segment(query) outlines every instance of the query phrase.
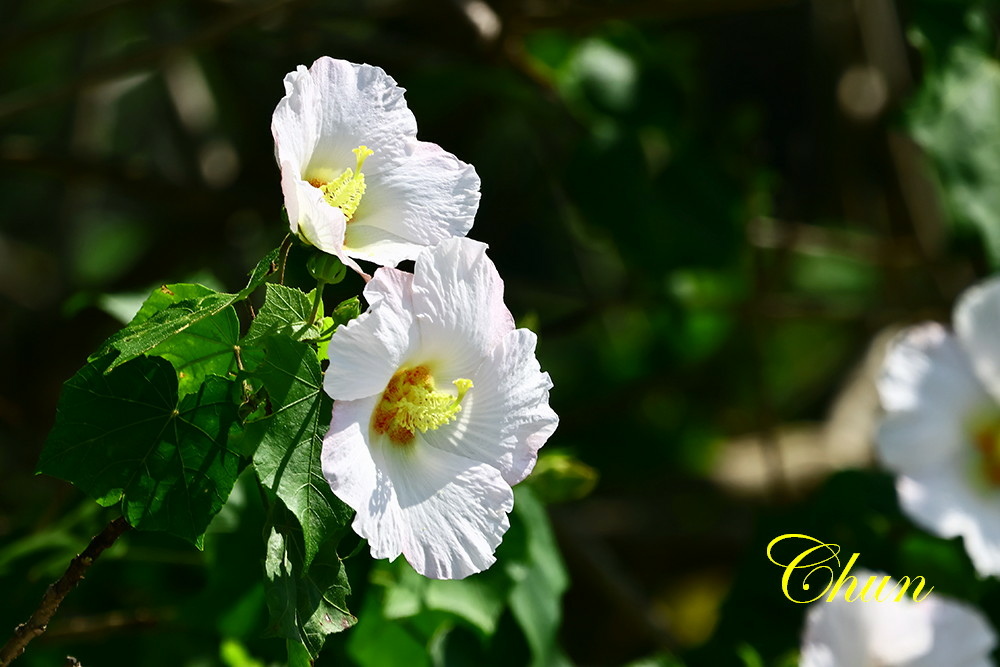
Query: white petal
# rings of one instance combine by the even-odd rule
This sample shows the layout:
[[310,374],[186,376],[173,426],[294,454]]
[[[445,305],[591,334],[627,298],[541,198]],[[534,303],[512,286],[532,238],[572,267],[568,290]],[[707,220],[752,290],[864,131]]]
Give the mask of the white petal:
[[302,236],[314,247],[331,254],[341,254],[346,223],[344,216],[340,209],[329,205],[320,190],[297,178],[288,163],[282,163],[281,183],[290,225],[291,231]]
[[513,319],[503,302],[503,282],[494,265],[485,254],[487,245],[467,238],[452,238],[421,254],[415,265],[413,288],[413,301],[422,335],[425,353],[457,369],[475,369],[509,331],[514,330]]
[[312,85],[308,71],[304,66],[300,65],[296,70],[286,75],[284,79],[285,96],[280,100],[273,114],[271,127],[275,145],[275,154],[278,164],[288,163],[290,167],[289,173],[293,173],[300,179],[318,140],[319,118],[314,111],[320,104],[316,87]]
[[868,653],[868,633],[864,627],[857,609],[853,605],[861,603],[847,603],[839,598],[832,602],[822,601],[811,604],[807,614],[800,663],[800,667],[844,667],[865,664]]
[[915,522],[932,532],[946,538],[962,536],[966,550],[978,572],[983,575],[1000,575],[1000,490],[983,486],[974,478],[973,461],[966,460],[921,471],[919,475],[898,477],[896,486],[901,507]]
[[369,174],[366,163],[366,192],[347,232],[346,241],[349,253],[354,257],[376,261],[386,259],[378,245],[388,245],[394,260],[415,259],[422,247],[431,246],[447,238],[466,235],[472,226],[480,197],[480,180],[474,168],[432,143],[414,141],[410,143],[407,155],[396,160],[391,168]]
[[355,217],[348,226],[345,238],[345,252],[355,258],[373,262],[382,266],[392,267],[405,260],[415,258],[426,246],[403,238],[379,228],[369,226],[360,221]]
[[966,604],[941,596],[933,595],[919,604],[929,603],[934,633],[934,640],[931,651],[925,656],[921,664],[926,667],[936,667],[940,665],[952,665],[956,667],[991,667],[993,663],[989,656],[997,644],[996,633],[979,610]]
[[[431,445],[499,468],[508,484],[513,485],[523,480],[533,468],[540,448],[556,429],[558,418],[548,403],[551,381],[547,373],[541,372],[535,353],[536,335],[527,329],[518,329],[507,334],[471,376],[473,387],[465,397],[457,421],[424,434],[425,440]],[[446,377],[448,382],[456,378]]]
[[[901,667],[937,667],[944,665],[959,667],[978,667],[992,664],[988,657],[996,643],[996,637],[981,612],[968,605],[937,594],[933,594],[916,603],[910,598],[880,602],[870,596],[865,600],[846,602],[842,596],[831,602],[824,600],[811,605],[807,617],[801,664],[805,667],[853,667],[857,665],[881,665]],[[851,573],[863,582],[873,575],[880,583],[885,574],[856,569]],[[897,580],[889,579],[888,590],[898,585]]]
[[344,502],[356,510],[364,506],[372,496],[378,484],[379,473],[367,445],[367,435],[373,410],[381,396],[377,395],[353,401],[338,400],[334,403],[330,430],[324,438],[321,459],[323,472],[334,493]]
[[[391,485],[407,530],[397,536],[402,539],[401,551],[416,571],[431,578],[458,579],[486,569],[495,562],[494,553],[509,525],[508,514],[513,508],[513,493],[496,468],[427,446],[418,439],[412,445],[400,447],[386,443],[375,449],[377,459],[382,454],[381,464]],[[380,521],[374,516],[364,517],[360,514],[354,525],[367,524],[368,529],[381,532]],[[377,558],[376,546],[373,542],[372,555]]]
[[370,308],[381,307],[412,310],[412,283],[413,277],[411,273],[398,270],[394,268],[381,268],[376,271],[373,279],[366,284],[363,293]]
[[1000,319],[1000,276],[983,282],[967,290],[960,299],[955,309],[954,322],[958,337],[970,357],[975,373],[995,398],[1000,401]]
[[286,95],[278,104],[272,120],[272,129],[280,162],[286,160],[292,161],[302,175],[310,169],[322,168],[339,171],[356,165],[352,150],[363,144],[376,151],[364,164],[365,175],[378,173],[406,154],[408,145],[416,135],[416,122],[403,97],[404,90],[380,68],[323,57],[317,60],[307,71],[301,66],[285,78]]
[[886,358],[878,385],[879,396],[886,413],[877,435],[877,452],[887,467],[904,474],[935,467],[973,448],[969,436],[970,420],[994,404],[973,373],[966,354],[957,341],[939,324],[931,323],[908,329],[894,342]]
[[357,533],[368,540],[373,558],[394,558],[402,553],[417,572],[433,578],[454,579],[487,569],[495,560],[494,553],[509,525],[508,514],[513,506],[513,493],[496,469],[428,446],[418,439],[409,445],[400,447],[370,432],[369,425],[378,396],[360,400],[335,402],[331,430],[323,441],[323,472],[336,495],[358,512],[352,527]]
[[392,376],[419,345],[419,330],[414,321],[410,287],[411,276],[395,269],[379,269],[365,288],[365,296],[373,306],[354,320],[334,332],[329,345],[329,365],[324,378],[324,388],[331,397],[338,400],[351,400],[376,395],[381,395]]

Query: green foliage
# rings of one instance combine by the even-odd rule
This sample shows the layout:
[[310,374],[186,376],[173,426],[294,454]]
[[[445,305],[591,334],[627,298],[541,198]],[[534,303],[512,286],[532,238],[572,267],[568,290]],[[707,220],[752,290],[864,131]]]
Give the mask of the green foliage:
[[[97,352],[90,357],[90,361],[103,357],[113,350],[120,352],[107,367],[108,372],[121,365],[144,354],[169,354],[180,360],[181,365],[197,363],[202,351],[197,341],[204,335],[209,335],[207,355],[212,359],[218,355],[218,341],[212,341],[220,331],[228,338],[230,317],[224,314],[225,323],[204,321],[231,310],[233,304],[245,298],[265,281],[273,270],[277,253],[277,249],[264,257],[251,273],[247,286],[237,294],[216,293],[203,287],[190,285],[178,286],[177,292],[166,286],[154,291],[129,325],[107,340]],[[194,332],[188,332],[194,326]]]
[[179,398],[177,376],[169,362],[153,357],[135,359],[108,373],[113,358],[107,356],[87,365],[66,382],[60,399],[56,421],[38,465],[38,472],[66,479],[107,507],[121,502],[123,515],[136,528],[167,531],[201,546],[205,527],[226,501],[244,462],[228,445],[229,436],[240,428],[233,400],[234,383],[211,377],[194,392]]
[[265,289],[265,301],[241,344],[252,344],[267,336],[286,336],[295,340],[315,340],[323,332],[322,323],[323,317],[322,310],[318,311],[315,324],[307,324],[311,312],[315,290],[306,295],[300,290],[275,284],[266,284]]
[[253,375],[263,384],[268,395],[270,407],[268,416],[247,425],[249,434],[260,441],[254,456],[255,468],[262,484],[273,497],[279,498],[301,524],[303,544],[303,566],[309,567],[327,537],[345,527],[351,516],[351,510],[334,496],[322,473],[320,458],[323,437],[330,426],[332,401],[322,388],[322,373],[314,351],[309,345],[282,337],[272,337],[263,341],[267,356]]
[[[324,543],[309,565],[305,565],[305,548],[302,532],[295,517],[284,509],[279,502],[272,508],[272,522],[266,548],[265,569],[267,580],[266,597],[272,620],[271,630],[279,636],[304,647],[313,659],[317,656],[325,643],[327,635],[345,630],[358,621],[347,609],[346,598],[350,591],[345,571],[336,550],[340,535],[332,535]],[[303,658],[298,648],[289,644],[289,664],[302,664]]]
[[910,132],[935,162],[942,193],[955,224],[976,228],[983,237],[994,267],[1000,266],[1000,163],[995,148],[1000,142],[1000,65],[992,56],[965,45],[960,45],[953,48],[943,66],[930,74],[926,83],[910,110],[908,117]]
[[515,494],[515,508],[526,532],[525,549],[519,562],[507,562],[505,568],[515,583],[509,594],[509,604],[526,637],[532,652],[532,665],[539,667],[552,665],[569,664],[557,645],[557,633],[561,618],[561,598],[568,584],[568,578],[543,506],[526,487],[519,487]]

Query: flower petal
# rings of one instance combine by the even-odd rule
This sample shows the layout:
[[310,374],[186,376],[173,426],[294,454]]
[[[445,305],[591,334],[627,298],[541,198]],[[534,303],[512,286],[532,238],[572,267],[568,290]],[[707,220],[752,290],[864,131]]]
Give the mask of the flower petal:
[[[556,429],[558,417],[549,406],[549,389],[553,386],[548,374],[541,371],[535,355],[536,335],[527,329],[518,329],[507,334],[471,376],[473,387],[466,396],[457,420],[453,423],[423,434],[428,444],[499,468],[506,482],[513,485],[523,480],[535,465],[538,451]],[[444,378],[449,381],[457,378]]]
[[301,66],[285,78],[286,95],[278,104],[272,120],[272,129],[279,161],[290,161],[298,170],[300,178],[310,169],[320,168],[340,171],[356,165],[353,149],[365,144],[376,152],[365,162],[365,175],[373,175],[391,166],[396,159],[406,155],[409,143],[416,137],[416,122],[404,99],[404,91],[382,68],[321,57],[307,70]]
[[444,579],[461,578],[488,568],[495,560],[494,553],[509,525],[508,514],[513,508],[513,493],[496,469],[428,446],[418,440],[403,448],[370,433],[369,424],[378,396],[360,400],[335,402],[330,432],[324,440],[323,471],[334,492],[358,513],[352,526],[357,533],[368,540],[373,558],[394,558],[402,553],[415,570],[428,577]]
[[396,262],[406,259],[415,259],[423,247],[431,246],[447,238],[466,235],[472,226],[480,197],[480,180],[474,168],[432,143],[414,141],[409,144],[407,154],[395,160],[392,166],[377,173],[366,172],[366,192],[347,232],[345,242],[352,257],[383,262],[385,250],[392,250],[392,258]]
[[329,365],[324,378],[324,388],[331,397],[338,400],[352,400],[381,394],[394,373],[419,345],[419,330],[414,321],[411,293],[412,275],[397,270],[380,268],[363,292],[372,306],[357,318],[334,332],[329,345]]
[[513,319],[503,302],[503,282],[494,265],[485,254],[487,248],[485,244],[465,238],[452,238],[421,254],[415,265],[413,288],[413,301],[424,342],[424,351],[432,357],[447,361],[450,367],[470,371],[476,368],[508,332],[514,329]]
[[[807,615],[801,660],[802,667],[834,667],[875,664],[914,667],[937,667],[942,664],[958,667],[978,667],[992,664],[988,657],[996,643],[996,636],[980,611],[966,604],[938,594],[931,594],[917,603],[910,598],[880,602],[873,597],[848,602],[841,597],[812,604]],[[879,583],[885,575],[865,570],[851,572],[861,583],[874,576]],[[891,578],[886,587],[890,591],[899,584]]]
[[339,400],[334,402],[330,429],[324,438],[321,459],[323,472],[334,493],[344,502],[356,510],[367,504],[378,486],[379,473],[367,445],[367,435],[372,413],[381,396],[376,395],[356,400]]
[[1000,338],[997,334],[1000,329],[1000,276],[982,282],[964,292],[955,309],[954,322],[958,338],[968,354],[976,374],[996,400],[1000,400]]
[[935,667],[939,665],[953,665],[957,667],[989,667],[994,664],[989,656],[997,645],[996,633],[979,610],[969,605],[937,595],[933,595],[919,604],[929,603],[934,633],[934,641],[930,652],[925,655],[921,664],[926,667]]
[[943,465],[922,470],[917,474],[897,478],[896,486],[901,508],[918,524],[937,535],[948,538],[959,536],[963,537],[966,550],[976,569],[982,575],[1000,575],[1000,489],[982,487],[975,483],[970,461],[957,461],[952,465]]
[[831,602],[824,600],[810,605],[805,624],[800,661],[800,667],[845,667],[849,665],[864,665],[867,661],[867,644],[868,634],[855,607],[839,598]]
[[938,466],[972,448],[968,432],[971,420],[992,405],[990,398],[974,375],[967,356],[955,337],[951,335],[940,324],[930,323],[906,330],[892,345],[887,355],[877,386],[883,407],[887,412],[877,433],[877,449],[879,456],[889,469],[906,474]]
[[345,255],[342,248],[346,224],[345,217],[340,209],[329,205],[325,200],[320,190],[296,178],[286,162],[282,166],[281,184],[290,226],[292,232],[301,236],[310,244],[323,251],[337,256],[354,270],[360,270],[356,262]]

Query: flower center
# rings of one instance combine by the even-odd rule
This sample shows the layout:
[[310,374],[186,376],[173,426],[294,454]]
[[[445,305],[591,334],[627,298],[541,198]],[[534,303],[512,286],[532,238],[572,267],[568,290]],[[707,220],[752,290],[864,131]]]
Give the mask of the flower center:
[[348,222],[352,219],[366,190],[365,177],[361,170],[366,158],[375,152],[366,146],[362,145],[352,150],[356,157],[356,165],[354,169],[348,168],[334,178],[328,178],[331,174],[322,172],[330,170],[319,170],[314,172],[312,178],[308,178],[307,182],[321,190],[327,203],[334,207],[340,208]]
[[981,470],[987,482],[993,486],[1000,486],[1000,415],[990,419],[977,422],[972,429],[972,440],[980,457]]
[[473,386],[472,381],[464,378],[457,379],[453,383],[458,389],[458,396],[436,389],[434,379],[427,366],[417,366],[412,368],[402,368],[393,375],[373,413],[372,426],[377,433],[387,435],[394,444],[403,445],[411,443],[417,431],[424,432],[436,429],[455,420],[461,409],[460,404],[468,390]]

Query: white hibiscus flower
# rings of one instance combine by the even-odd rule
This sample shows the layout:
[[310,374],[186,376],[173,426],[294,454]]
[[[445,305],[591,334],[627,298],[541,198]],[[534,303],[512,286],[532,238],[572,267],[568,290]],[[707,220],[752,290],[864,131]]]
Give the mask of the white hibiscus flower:
[[885,413],[877,437],[877,452],[885,466],[899,474],[896,485],[901,507],[920,526],[943,537],[963,536],[966,550],[980,575],[1000,575],[1000,280],[992,279],[964,292],[954,312],[955,330],[953,334],[938,324],[929,323],[909,329],[896,340],[886,358],[877,386]]
[[[822,600],[811,605],[807,615],[800,663],[801,667],[972,667],[987,667],[993,664],[989,657],[996,644],[996,635],[981,612],[966,604],[932,593],[918,602],[907,596],[896,602],[895,594],[889,595],[898,582],[890,578],[881,603],[870,594],[865,599],[847,602],[842,595],[831,601]],[[881,581],[882,575],[867,571],[855,572],[860,582],[874,575]]]
[[272,129],[281,176],[281,184],[291,230],[307,243],[336,256],[360,273],[355,257],[390,267],[405,259],[415,259],[421,249],[447,238],[467,235],[478,207],[480,181],[475,169],[434,144],[416,140],[416,122],[405,102],[402,89],[381,68],[322,57],[307,70],[303,65],[283,79],[286,92],[273,113]]
[[508,528],[513,501],[511,486],[523,480],[534,466],[539,449],[554,431],[559,420],[548,404],[550,377],[541,371],[535,356],[536,335],[525,329],[516,329],[503,300],[503,284],[482,243],[457,237],[425,251],[417,258],[413,274],[387,268],[379,269],[363,291],[370,309],[332,336],[324,388],[335,399],[331,426],[321,454],[324,473],[336,495],[358,512],[352,527],[369,542],[373,557],[395,559],[401,552],[417,572],[433,578],[461,578],[489,567],[495,561],[494,552]]

